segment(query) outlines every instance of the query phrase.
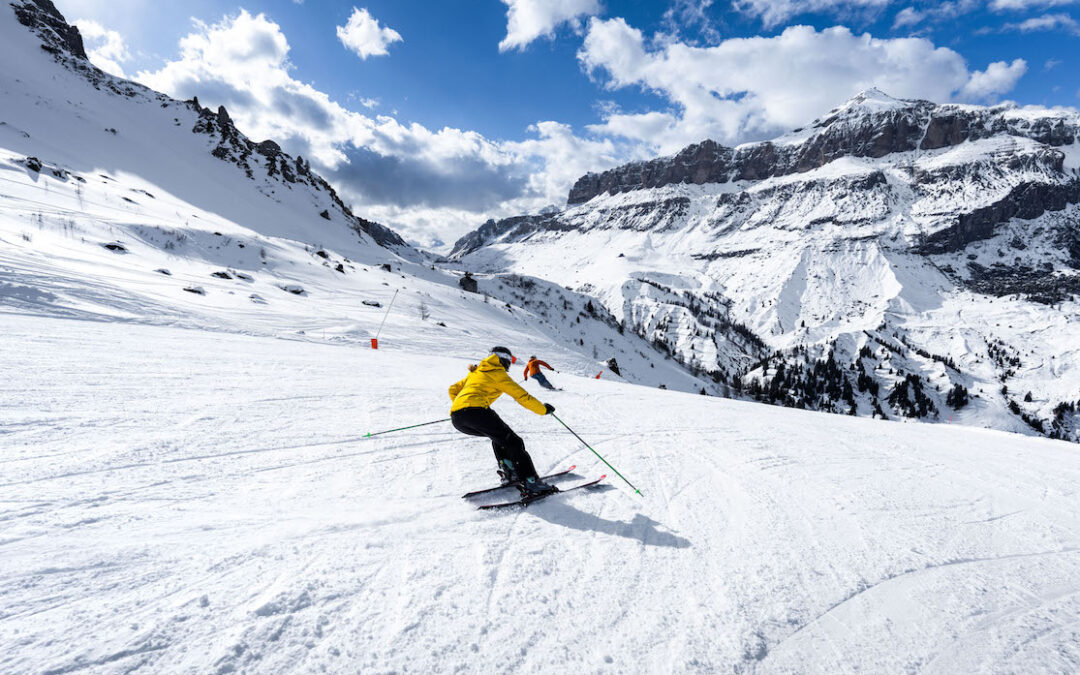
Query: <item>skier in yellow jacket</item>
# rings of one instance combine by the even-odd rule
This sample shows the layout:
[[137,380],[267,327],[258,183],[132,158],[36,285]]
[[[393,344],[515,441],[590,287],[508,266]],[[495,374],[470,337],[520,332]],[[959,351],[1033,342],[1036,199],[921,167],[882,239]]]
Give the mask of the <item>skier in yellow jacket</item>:
[[516,485],[525,497],[559,491],[554,487],[546,484],[538,476],[530,456],[526,451],[523,442],[489,406],[504,393],[509,394],[522,406],[539,415],[554,413],[554,407],[539,401],[511,379],[507,371],[515,359],[508,348],[494,347],[491,355],[470,369],[469,375],[449,387],[449,395],[453,402],[451,408],[451,421],[455,428],[468,435],[490,438],[499,467],[498,472],[504,485]]

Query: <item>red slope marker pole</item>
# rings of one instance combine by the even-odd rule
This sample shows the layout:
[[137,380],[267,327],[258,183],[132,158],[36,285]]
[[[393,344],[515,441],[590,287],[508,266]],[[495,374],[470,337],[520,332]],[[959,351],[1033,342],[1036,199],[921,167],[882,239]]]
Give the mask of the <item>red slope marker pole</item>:
[[395,293],[386,310],[384,317],[376,334],[376,336],[371,339],[371,345],[372,349],[378,349],[378,338],[385,323],[391,309],[397,296],[399,291],[395,289]]

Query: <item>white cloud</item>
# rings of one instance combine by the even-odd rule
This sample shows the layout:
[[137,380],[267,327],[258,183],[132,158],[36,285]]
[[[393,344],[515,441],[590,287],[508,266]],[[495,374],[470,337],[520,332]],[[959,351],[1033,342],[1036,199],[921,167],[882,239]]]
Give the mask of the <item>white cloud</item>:
[[1036,8],[1041,8],[1061,6],[1075,4],[1079,0],[991,0],[989,4],[990,9],[997,11],[1021,11]]
[[917,25],[921,23],[932,24],[954,19],[979,9],[984,6],[984,0],[951,0],[944,2],[920,3],[918,9],[914,6],[910,6],[902,10],[896,15],[892,28],[894,30]]
[[1001,31],[1007,31],[1031,32],[1036,31],[1059,30],[1075,35],[1080,35],[1080,24],[1068,14],[1049,14],[1037,17],[1033,17],[1018,23],[1008,23],[1003,25]]
[[676,39],[681,33],[683,28],[696,27],[708,43],[712,44],[717,42],[721,39],[721,35],[708,12],[715,0],[671,0],[671,5],[664,13],[662,19],[664,29],[670,39]]
[[[264,17],[243,12],[211,25],[196,21],[195,30],[180,41],[180,57],[154,72],[139,72],[138,81],[183,100],[197,95],[204,106],[225,105],[239,128],[255,140],[275,139],[290,153],[303,155],[357,207],[357,213],[399,229],[403,235],[427,243],[437,236],[450,242],[487,218],[520,214],[554,202],[562,204],[572,181],[587,171],[607,168],[638,155],[627,145],[611,140],[586,140],[575,137],[568,127],[552,122],[539,123],[530,131],[535,137],[517,142],[495,142],[474,131],[449,128],[435,130],[382,115],[363,114],[344,107],[323,92],[293,77],[288,42],[278,25]],[[354,92],[348,98],[363,106],[379,103]]]
[[888,5],[891,0],[733,0],[733,6],[740,12],[759,18],[766,27],[773,27],[781,24],[795,16],[812,13],[848,13],[854,11],[877,11]]
[[921,38],[878,39],[839,27],[819,31],[807,26],[790,27],[778,36],[726,40],[713,47],[695,47],[674,40],[649,40],[622,19],[592,20],[578,57],[583,67],[608,88],[642,87],[668,101],[661,109],[625,113],[612,104],[600,106],[602,121],[579,132],[557,121],[537,122],[520,141],[495,141],[469,129],[435,129],[358,109],[377,102],[358,91],[348,95],[351,110],[308,83],[295,79],[287,40],[278,25],[263,16],[242,11],[215,24],[199,23],[180,43],[180,56],[156,71],[138,73],[139,81],[181,99],[197,95],[204,106],[225,105],[240,129],[257,141],[272,137],[291,153],[304,155],[363,215],[399,229],[403,235],[428,244],[436,238],[451,241],[488,218],[532,212],[550,203],[562,204],[571,185],[582,174],[676,150],[709,137],[730,144],[767,137],[805,123],[859,91],[875,86],[897,97],[939,99],[990,99],[1008,91],[1027,68],[1023,61],[996,63],[972,74],[960,54]]
[[1063,63],[1063,61],[1056,59],[1048,59],[1044,65],[1044,70],[1048,71],[1053,69]]
[[507,15],[507,35],[499,44],[499,51],[503,52],[513,49],[522,49],[539,37],[552,37],[557,27],[567,22],[577,29],[580,27],[579,18],[599,14],[602,10],[599,0],[501,0],[508,6]]
[[1027,63],[1022,59],[1015,59],[1010,65],[1003,61],[989,64],[985,71],[977,71],[972,74],[970,79],[961,92],[962,97],[971,100],[981,100],[990,99],[1010,91],[1014,88],[1017,82],[1027,71]]
[[127,77],[121,64],[130,60],[131,56],[122,37],[119,32],[107,29],[97,22],[89,19],[81,19],[74,22],[84,39],[84,45],[91,63],[110,74],[123,78]]
[[671,152],[709,137],[728,144],[769,137],[802,124],[862,90],[875,87],[899,98],[924,98],[938,101],[987,99],[1008,91],[1026,70],[1024,61],[991,64],[984,72],[969,72],[962,55],[922,38],[877,39],[867,34],[857,35],[842,26],[818,31],[809,26],[792,26],[777,36],[729,39],[713,47],[696,47],[676,43],[649,50],[644,35],[620,18],[605,20],[593,19],[578,57],[584,68],[612,89],[637,86],[662,96],[672,103],[672,111],[631,115],[613,114],[589,130],[641,141],[662,152]]
[[378,20],[371,16],[367,9],[354,9],[346,25],[337,27],[337,35],[342,44],[355,53],[362,59],[366,59],[371,56],[388,55],[388,45],[404,40],[398,32],[388,27],[382,27]]
[[533,194],[542,195],[546,203],[563,203],[569,188],[577,178],[590,171],[606,168],[637,159],[645,159],[651,156],[647,148],[640,144],[629,145],[607,138],[590,140],[576,136],[569,125],[553,121],[544,121],[532,125],[528,130],[538,135],[535,139],[505,143],[504,148],[524,160],[532,162],[539,168],[531,174],[529,180],[530,189]]
[[917,25],[922,22],[925,17],[924,13],[917,10],[912,7],[907,7],[900,11],[896,16],[892,27],[894,30],[905,27]]

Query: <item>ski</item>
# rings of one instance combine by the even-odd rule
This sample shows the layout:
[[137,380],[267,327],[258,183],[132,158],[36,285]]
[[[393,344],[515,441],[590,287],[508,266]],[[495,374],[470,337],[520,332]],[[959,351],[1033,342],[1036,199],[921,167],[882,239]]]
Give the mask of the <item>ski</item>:
[[524,497],[515,501],[477,506],[478,510],[489,510],[509,508],[517,506],[524,507],[553,495],[564,494],[579,489],[592,487],[596,485],[606,478],[606,474],[592,481],[576,485],[567,489],[532,497]]
[[[468,499],[500,490],[515,487],[514,482],[506,485],[474,491],[462,495],[462,499]],[[574,471],[577,465],[571,465],[570,467],[562,471],[542,476],[541,479],[545,481],[567,475]]]

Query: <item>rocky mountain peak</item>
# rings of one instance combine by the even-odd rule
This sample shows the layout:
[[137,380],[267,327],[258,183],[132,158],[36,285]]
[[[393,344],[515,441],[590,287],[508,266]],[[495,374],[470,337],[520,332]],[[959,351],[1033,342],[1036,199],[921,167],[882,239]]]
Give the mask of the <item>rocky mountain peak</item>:
[[582,204],[602,194],[615,194],[673,184],[700,184],[755,180],[808,172],[843,157],[874,158],[918,150],[933,150],[1000,135],[1026,138],[1051,147],[1072,145],[1080,134],[1080,114],[1058,111],[1018,111],[1012,106],[985,107],[936,104],[928,101],[897,99],[873,88],[860,93],[807,126],[774,140],[729,148],[709,139],[687,147],[674,155],[643,162],[637,162],[581,177],[568,192],[568,205]]
[[51,0],[14,0],[11,5],[19,22],[31,29],[42,39],[42,48],[55,54],[65,53],[83,60],[88,60],[81,35],[78,29],[68,23]]
[[312,171],[310,165],[303,158],[290,156],[272,139],[255,144],[238,129],[224,106],[219,106],[216,112],[202,106],[196,96],[184,104],[144,86],[106,73],[90,63],[85,51],[81,35],[76,27],[69,24],[51,0],[9,0],[19,22],[33,32],[41,41],[42,49],[52,54],[58,64],[82,76],[96,89],[109,91],[137,102],[151,101],[163,108],[183,105],[198,115],[191,131],[210,137],[212,146],[209,152],[216,158],[237,165],[249,179],[268,180],[286,187],[305,186],[314,193],[324,193],[345,223],[355,231],[369,235],[380,245],[401,252],[408,248],[407,242],[389,228],[357,216],[349,209],[326,180]]
[[851,98],[833,112],[844,109],[849,110],[878,111],[882,110],[909,107],[916,102],[892,97],[876,87],[872,87],[857,94]]

